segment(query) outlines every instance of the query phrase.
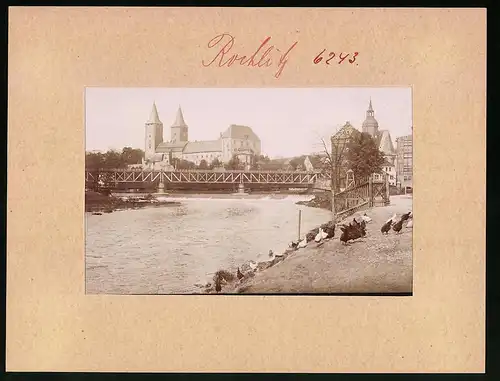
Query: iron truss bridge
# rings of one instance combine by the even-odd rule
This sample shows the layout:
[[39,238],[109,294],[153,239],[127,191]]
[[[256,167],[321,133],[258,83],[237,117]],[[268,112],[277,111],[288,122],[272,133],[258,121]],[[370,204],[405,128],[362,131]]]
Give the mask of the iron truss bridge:
[[226,171],[222,172],[206,170],[161,171],[125,170],[102,170],[100,171],[86,171],[85,179],[87,183],[102,181],[114,183],[131,183],[152,182],[177,183],[218,184],[230,183],[237,184],[241,183],[246,184],[262,184],[313,185],[318,181],[328,177],[320,172],[289,172],[267,171]]

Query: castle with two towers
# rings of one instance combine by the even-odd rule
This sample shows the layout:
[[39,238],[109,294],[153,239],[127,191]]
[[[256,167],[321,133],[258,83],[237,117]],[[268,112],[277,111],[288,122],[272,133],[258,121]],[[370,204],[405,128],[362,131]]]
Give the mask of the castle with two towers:
[[217,159],[221,163],[227,163],[233,156],[237,156],[241,163],[250,163],[252,156],[261,154],[261,140],[250,127],[232,124],[215,140],[201,141],[189,141],[189,128],[185,121],[181,107],[179,106],[174,123],[170,127],[170,140],[164,140],[163,129],[163,124],[159,117],[156,103],[154,103],[148,120],[145,125],[145,155],[142,165],[147,168],[158,167],[171,167],[175,158],[190,161],[198,165],[204,160],[208,165]]

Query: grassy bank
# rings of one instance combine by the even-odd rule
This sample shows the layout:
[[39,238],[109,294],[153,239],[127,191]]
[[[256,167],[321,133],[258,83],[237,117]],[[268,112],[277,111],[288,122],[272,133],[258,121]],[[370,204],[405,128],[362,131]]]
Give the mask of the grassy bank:
[[85,191],[85,212],[102,213],[110,213],[116,210],[131,209],[135,209],[147,207],[172,206],[177,206],[181,203],[172,201],[159,201],[153,196],[138,198],[134,198],[124,199],[92,191]]

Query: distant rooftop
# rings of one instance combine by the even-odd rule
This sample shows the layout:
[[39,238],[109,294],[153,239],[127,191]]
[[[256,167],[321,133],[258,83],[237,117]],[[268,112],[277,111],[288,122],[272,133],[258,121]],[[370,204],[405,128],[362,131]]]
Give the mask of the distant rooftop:
[[191,153],[212,152],[222,152],[222,144],[221,140],[213,140],[211,141],[200,141],[188,142],[184,149],[183,153],[187,154]]
[[245,139],[260,141],[260,138],[255,134],[251,128],[247,126],[231,124],[222,134],[221,138]]

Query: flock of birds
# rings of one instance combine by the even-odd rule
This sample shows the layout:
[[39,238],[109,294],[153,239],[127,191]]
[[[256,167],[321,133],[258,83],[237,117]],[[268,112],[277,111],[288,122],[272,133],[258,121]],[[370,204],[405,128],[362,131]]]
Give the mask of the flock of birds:
[[[354,218],[350,224],[339,224],[341,232],[340,240],[343,245],[348,245],[349,241],[353,241],[366,236],[366,225],[373,220],[365,214],[360,218],[360,222]],[[289,248],[296,249],[306,247],[308,243],[314,240],[319,246],[327,239],[335,237],[335,224],[330,222],[306,234],[305,239],[298,241],[294,241],[289,244]],[[413,213],[410,211],[400,216],[398,221],[396,213],[382,225],[381,230],[382,235],[388,235],[391,229],[397,234],[400,234],[405,223],[407,228],[413,228]],[[215,282],[215,288],[216,292],[220,292],[222,288],[220,282],[225,280],[218,276]],[[257,269],[258,265],[255,261],[248,262],[251,272],[253,272]],[[239,281],[245,277],[238,266],[236,275]],[[274,260],[274,258],[284,254],[276,254],[271,250],[269,250],[270,261]]]
[[386,222],[381,228],[381,233],[387,235],[391,228],[398,234],[401,232],[404,222],[408,221],[407,222],[406,227],[409,228],[413,227],[413,216],[411,210],[410,212],[403,214],[400,219],[396,223],[396,214],[395,214],[388,220]]

